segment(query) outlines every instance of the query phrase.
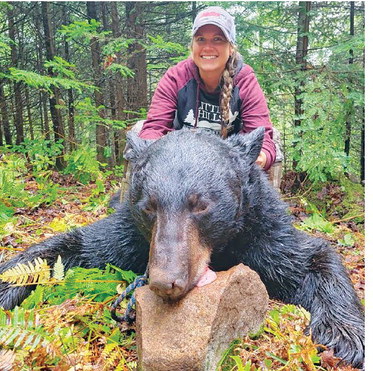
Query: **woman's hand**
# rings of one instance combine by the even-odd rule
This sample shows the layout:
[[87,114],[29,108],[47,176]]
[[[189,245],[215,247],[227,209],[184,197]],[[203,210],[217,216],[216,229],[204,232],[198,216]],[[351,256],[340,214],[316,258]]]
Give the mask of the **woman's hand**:
[[265,153],[262,151],[261,151],[256,161],[255,161],[259,166],[263,168],[265,167],[267,158]]

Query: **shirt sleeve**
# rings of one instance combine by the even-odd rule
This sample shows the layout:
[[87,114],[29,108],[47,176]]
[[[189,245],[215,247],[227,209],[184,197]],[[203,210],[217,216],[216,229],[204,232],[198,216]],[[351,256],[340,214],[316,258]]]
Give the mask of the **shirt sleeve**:
[[241,74],[238,84],[240,90],[241,108],[241,117],[243,124],[241,132],[244,133],[248,133],[261,126],[265,127],[265,133],[262,147],[262,151],[266,154],[266,164],[263,170],[268,170],[274,162],[276,157],[276,149],[273,140],[273,126],[270,120],[269,112],[266,100],[262,90],[254,73],[250,66],[245,66],[240,73]]
[[157,139],[173,130],[172,124],[174,119],[177,108],[177,83],[171,67],[164,75],[159,82],[153,96],[148,112],[147,117],[139,134],[140,137],[144,139]]

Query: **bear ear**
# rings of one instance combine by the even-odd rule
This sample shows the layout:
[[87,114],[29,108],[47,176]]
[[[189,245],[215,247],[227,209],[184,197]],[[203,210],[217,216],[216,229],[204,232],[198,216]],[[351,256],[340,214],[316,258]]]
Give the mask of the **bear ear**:
[[135,162],[145,151],[154,140],[146,140],[139,137],[137,133],[133,131],[129,131],[127,134],[126,146],[124,152],[124,158],[132,162]]
[[254,163],[257,159],[259,155],[261,150],[264,137],[265,129],[264,127],[260,127],[247,134],[238,134],[228,137],[227,141],[231,147],[239,150],[248,160],[250,165]]

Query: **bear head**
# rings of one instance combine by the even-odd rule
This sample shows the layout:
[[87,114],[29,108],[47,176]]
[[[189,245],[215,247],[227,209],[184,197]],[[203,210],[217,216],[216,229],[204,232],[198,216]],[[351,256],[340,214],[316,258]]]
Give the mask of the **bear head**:
[[234,135],[225,140],[205,131],[183,130],[174,131],[155,141],[143,140],[134,133],[129,133],[127,138],[128,150],[126,156],[132,166],[129,194],[131,212],[139,230],[150,242],[149,266],[150,288],[163,298],[172,301],[178,300],[199,283],[211,281],[213,276],[208,268],[212,251],[223,250],[227,245],[243,228],[243,218],[246,183],[253,168],[259,171],[255,163],[261,149],[265,128],[259,128],[249,134],[240,134]]

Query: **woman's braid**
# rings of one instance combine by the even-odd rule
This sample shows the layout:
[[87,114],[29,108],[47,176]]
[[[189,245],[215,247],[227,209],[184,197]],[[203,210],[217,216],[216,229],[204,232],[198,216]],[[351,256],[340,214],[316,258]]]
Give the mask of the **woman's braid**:
[[225,69],[222,75],[222,85],[220,101],[221,125],[221,135],[224,139],[228,136],[229,126],[230,101],[232,96],[233,84],[233,79],[237,63],[238,55],[236,48],[234,48],[232,54],[227,61]]

